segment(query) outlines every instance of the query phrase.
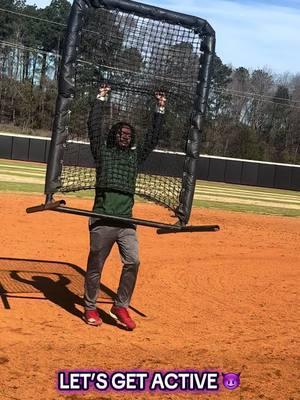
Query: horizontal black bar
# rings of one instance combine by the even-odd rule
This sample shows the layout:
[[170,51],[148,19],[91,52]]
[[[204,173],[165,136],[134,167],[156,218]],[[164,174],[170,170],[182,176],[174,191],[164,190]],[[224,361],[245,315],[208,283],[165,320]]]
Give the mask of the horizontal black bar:
[[192,232],[215,232],[220,230],[220,229],[219,225],[205,225],[195,226],[191,225],[193,226],[182,226],[181,229],[163,228],[161,228],[157,230],[157,234],[177,233]]
[[60,200],[51,202],[37,206],[28,208],[25,210],[29,213],[48,210],[83,216],[84,216],[102,219],[108,221],[114,221],[128,223],[136,225],[140,225],[148,227],[158,228],[157,233],[160,234],[168,233],[187,232],[200,232],[217,231],[220,229],[218,225],[189,226],[184,226],[177,224],[167,224],[158,222],[134,218],[129,218],[98,213],[93,212],[85,210],[68,207],[63,206],[62,204],[66,204],[64,200]]
[[49,208],[49,210],[54,211],[73,214],[83,216],[98,218],[103,219],[108,221],[110,220],[120,222],[128,223],[150,227],[159,228],[168,228],[174,230],[180,230],[182,226],[178,225],[166,224],[157,222],[134,218],[129,218],[109,215],[92,212],[80,209],[78,209],[67,207],[59,206],[55,208]]
[[168,228],[174,230],[180,230],[182,226],[169,224],[159,223],[155,221],[150,221],[141,219],[124,217],[97,213],[85,210],[67,207],[64,206],[65,202],[66,201],[62,200],[54,201],[51,196],[51,201],[47,201],[47,196],[46,198],[46,203],[41,205],[27,208],[26,211],[27,213],[31,213],[49,210],[67,213],[77,215],[98,218],[103,219],[109,221],[114,221],[134,224],[157,228]]
[[211,26],[205,19],[198,17],[162,8],[129,0],[92,0],[91,2],[92,6],[97,7],[105,6],[108,9],[117,9],[124,12],[133,13],[141,16],[153,18],[153,19],[165,21],[172,24],[180,24],[188,28],[194,28],[198,33],[202,32],[211,36],[215,36],[215,31]]
[[110,220],[119,221],[150,227],[159,228],[157,231],[158,234],[168,233],[191,232],[200,232],[217,231],[220,229],[218,225],[198,226],[184,226],[168,224],[160,223],[157,222],[133,218],[128,218],[113,216],[109,216],[104,214],[100,214],[83,210],[66,207],[59,207],[53,208],[49,208],[49,210],[61,212],[69,213],[77,215],[99,218],[106,220]]
[[28,213],[32,213],[36,212],[43,211],[54,208],[58,207],[58,206],[66,204],[64,200],[61,200],[57,201],[49,201],[44,204],[27,208],[26,211]]

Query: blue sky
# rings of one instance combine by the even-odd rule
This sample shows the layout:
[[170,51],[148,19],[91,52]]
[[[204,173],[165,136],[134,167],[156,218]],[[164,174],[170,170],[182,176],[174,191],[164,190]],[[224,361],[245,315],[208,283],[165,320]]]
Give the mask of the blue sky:
[[[176,11],[201,17],[205,19],[212,25],[216,32],[217,44],[217,53],[225,64],[231,64],[235,67],[241,66],[252,69],[261,68],[267,68],[276,73],[300,73],[300,0],[210,0],[138,0],[142,3],[150,4]],[[50,3],[50,0],[27,0],[25,4],[34,4],[43,8]]]

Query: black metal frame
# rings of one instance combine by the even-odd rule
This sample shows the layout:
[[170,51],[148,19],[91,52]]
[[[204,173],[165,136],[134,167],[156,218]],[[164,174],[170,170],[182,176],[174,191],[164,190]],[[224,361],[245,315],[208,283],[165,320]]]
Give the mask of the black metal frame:
[[[203,120],[206,108],[212,63],[215,49],[215,32],[208,22],[200,18],[128,0],[75,0],[72,6],[63,51],[59,79],[57,101],[47,168],[45,187],[46,201],[45,205],[37,206],[38,210],[49,209],[89,216],[95,213],[58,206],[53,207],[53,194],[59,191],[64,147],[68,134],[68,119],[72,101],[75,95],[75,64],[80,36],[83,27],[86,12],[92,7],[97,8],[116,9],[142,16],[150,16],[155,19],[181,25],[187,28],[191,28],[197,33],[202,35],[201,49],[203,52],[198,80],[197,93],[191,115],[191,124],[186,145],[186,153],[182,178],[182,188],[179,200],[179,205],[176,211],[176,215],[179,219],[179,225],[167,225],[149,221],[140,220],[130,221],[138,224],[176,231],[182,231],[182,227],[188,223],[190,217],[196,181],[196,165],[200,150],[200,138],[203,127]],[[33,207],[27,212],[34,212]]]
[[140,219],[134,218],[129,218],[110,215],[91,212],[89,211],[67,207],[65,206],[66,204],[65,200],[54,201],[52,195],[48,196],[45,204],[40,205],[27,208],[26,211],[28,213],[32,213],[36,212],[49,210],[77,215],[97,218],[108,221],[113,221],[123,223],[127,223],[149,227],[157,228],[157,233],[160,234],[170,233],[189,232],[202,232],[217,231],[220,229],[218,225],[189,226],[182,225],[177,223],[172,225],[172,224],[159,223],[159,222]]

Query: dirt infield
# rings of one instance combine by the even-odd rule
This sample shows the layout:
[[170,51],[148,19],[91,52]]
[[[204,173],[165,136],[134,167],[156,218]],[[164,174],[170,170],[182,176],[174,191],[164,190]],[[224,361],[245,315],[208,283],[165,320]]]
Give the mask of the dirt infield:
[[[0,335],[0,399],[30,400],[35,399],[149,399],[191,399],[198,398],[299,400],[299,344],[297,338],[299,331],[299,312],[296,299],[299,287],[300,243],[300,219],[198,209],[193,211],[191,222],[195,224],[220,224],[221,231],[214,233],[173,234],[158,236],[152,228],[139,228],[141,268],[132,304],[137,311],[131,311],[139,327],[133,332],[126,332],[113,325],[106,314],[110,308],[110,290],[116,290],[121,264],[115,249],[111,255],[103,273],[103,282],[107,288],[99,304],[106,322],[99,328],[89,327],[81,321],[81,302],[82,284],[88,249],[87,220],[83,217],[50,212],[26,214],[24,208],[42,203],[42,197],[1,194],[1,225],[0,282],[4,295],[0,304]],[[150,394],[114,393],[59,394],[55,389],[57,374],[59,369],[76,370],[191,370],[213,369],[225,372],[241,372],[241,387],[231,392],[224,388],[217,395],[172,394],[154,395]],[[147,204],[137,204],[137,216],[154,219],[160,211],[158,207]],[[67,205],[82,208],[91,208],[91,201],[71,199]]]

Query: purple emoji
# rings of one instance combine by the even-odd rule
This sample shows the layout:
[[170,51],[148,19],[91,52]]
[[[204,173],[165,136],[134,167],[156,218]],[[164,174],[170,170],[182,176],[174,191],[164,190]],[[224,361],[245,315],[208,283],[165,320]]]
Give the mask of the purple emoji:
[[236,389],[240,384],[240,373],[236,374],[237,373],[225,373],[227,374],[222,373],[223,379],[223,384],[227,389],[232,390]]

